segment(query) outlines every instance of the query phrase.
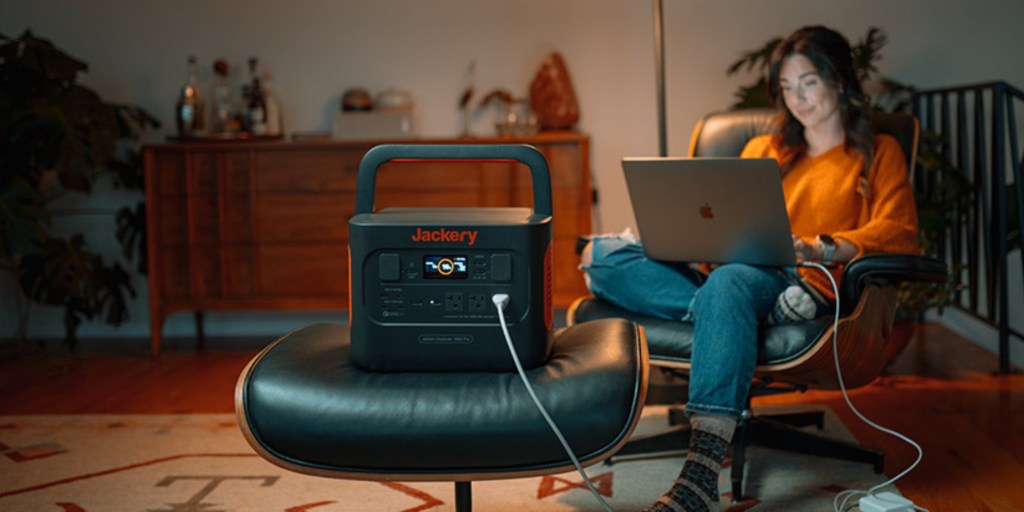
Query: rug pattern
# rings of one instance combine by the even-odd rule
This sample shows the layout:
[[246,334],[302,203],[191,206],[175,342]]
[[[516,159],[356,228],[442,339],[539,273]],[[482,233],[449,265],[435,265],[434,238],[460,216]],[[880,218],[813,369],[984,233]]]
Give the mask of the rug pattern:
[[[269,464],[256,455],[241,436],[233,415],[150,415],[14,416],[0,417],[0,510],[12,512],[231,512],[236,511],[329,512],[352,511],[411,512],[454,511],[453,484],[344,481],[295,474]],[[748,449],[745,499],[732,504],[728,471],[724,471],[719,483],[724,511],[831,511],[834,494],[848,488],[864,489],[882,480],[868,465],[842,462],[755,447]],[[473,483],[474,511],[601,511],[578,474],[572,472],[553,476],[480,482]],[[670,486],[681,466],[682,456],[593,466],[587,470],[596,488],[617,511],[637,511],[653,501]],[[647,407],[638,432],[661,429],[666,423],[665,407]],[[852,438],[833,413],[826,411],[826,435]]]

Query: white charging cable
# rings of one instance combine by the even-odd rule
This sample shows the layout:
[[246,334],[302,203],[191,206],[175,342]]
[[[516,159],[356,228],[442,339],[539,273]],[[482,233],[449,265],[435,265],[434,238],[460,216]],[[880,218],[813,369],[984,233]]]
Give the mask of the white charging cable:
[[[819,269],[827,276],[833,288],[835,296],[835,308],[833,324],[833,354],[838,382],[843,396],[848,406],[855,415],[868,425],[880,431],[893,436],[913,446],[918,454],[916,459],[910,466],[894,477],[865,491],[859,490],[848,490],[838,493],[834,499],[833,505],[835,512],[845,512],[847,505],[853,505],[848,501],[858,495],[864,495],[872,498],[879,503],[889,505],[904,505],[908,504],[918,511],[928,512],[928,510],[898,496],[891,493],[876,494],[879,489],[891,485],[917,467],[923,458],[923,451],[920,445],[905,435],[877,424],[864,416],[853,404],[850,399],[843,380],[838,349],[838,330],[840,314],[840,300],[838,286],[834,278],[825,266],[814,262],[802,262],[800,265]],[[905,510],[905,508],[888,508],[884,510]],[[842,497],[842,503],[837,502]]]
[[501,328],[514,363],[519,375],[536,407],[558,439],[586,484],[591,493],[607,512],[613,512],[613,510],[596,489],[567,441],[540,401],[535,392],[525,373],[511,339],[503,312],[510,300],[508,294],[496,294],[491,297],[498,313]]

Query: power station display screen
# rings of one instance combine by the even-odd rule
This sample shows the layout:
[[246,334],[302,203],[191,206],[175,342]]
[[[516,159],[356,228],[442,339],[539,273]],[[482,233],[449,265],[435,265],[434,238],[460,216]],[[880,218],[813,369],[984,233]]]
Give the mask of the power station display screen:
[[468,276],[468,257],[463,255],[451,256],[452,255],[438,256],[429,255],[424,257],[424,277],[428,279],[466,279]]

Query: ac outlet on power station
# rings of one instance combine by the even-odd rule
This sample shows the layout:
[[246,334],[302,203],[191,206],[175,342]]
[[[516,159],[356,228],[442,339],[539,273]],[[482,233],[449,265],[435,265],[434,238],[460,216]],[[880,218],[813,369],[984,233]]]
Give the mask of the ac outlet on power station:
[[447,292],[444,297],[445,311],[452,312],[459,312],[463,311],[464,305],[464,294],[460,292]]
[[487,294],[482,294],[474,293],[468,295],[468,310],[471,312],[483,312],[487,310],[489,303]]

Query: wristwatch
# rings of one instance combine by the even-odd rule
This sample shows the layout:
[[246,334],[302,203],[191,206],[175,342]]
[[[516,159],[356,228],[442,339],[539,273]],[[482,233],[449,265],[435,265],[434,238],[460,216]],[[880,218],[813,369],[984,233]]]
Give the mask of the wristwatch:
[[832,263],[836,250],[836,244],[835,240],[832,236],[825,234],[820,234],[818,237],[818,242],[822,250],[821,262],[824,264]]

